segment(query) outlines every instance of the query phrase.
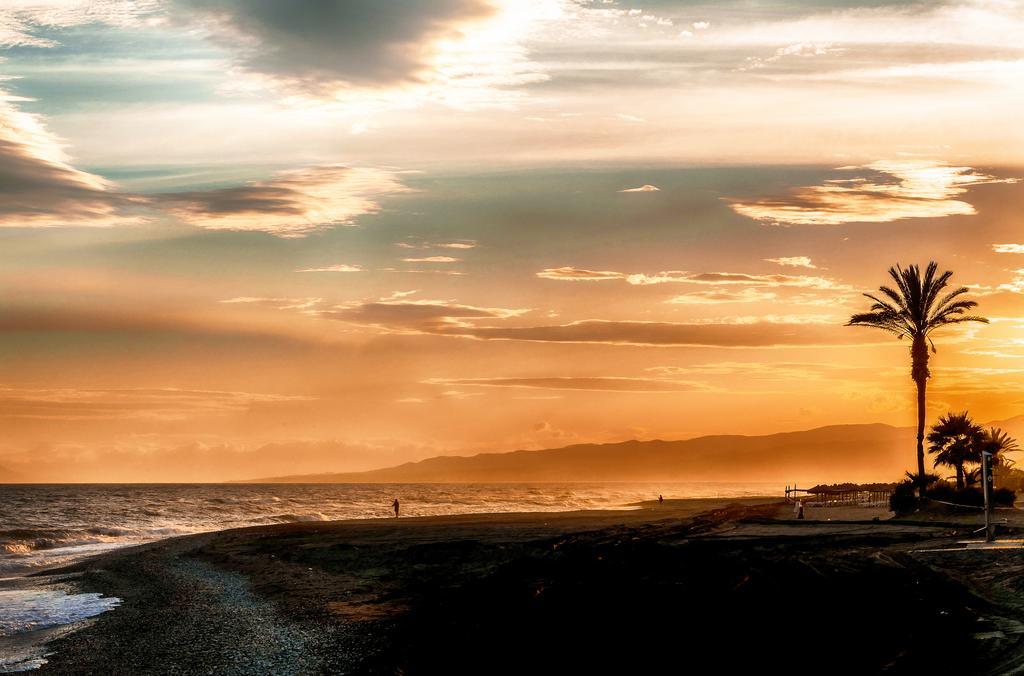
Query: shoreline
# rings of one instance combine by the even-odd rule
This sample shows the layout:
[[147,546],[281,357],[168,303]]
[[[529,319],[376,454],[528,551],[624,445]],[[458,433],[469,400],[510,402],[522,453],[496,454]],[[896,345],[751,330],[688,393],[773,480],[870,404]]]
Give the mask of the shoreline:
[[[869,644],[837,669],[843,674],[895,665],[897,671],[946,666],[963,658],[994,672],[1024,659],[1024,608],[997,592],[1024,572],[1001,568],[981,587],[970,575],[992,552],[922,555],[915,550],[946,546],[958,536],[956,523],[918,520],[793,520],[779,498],[671,500],[640,504],[629,510],[479,514],[278,524],[181,536],[107,553],[50,573],[85,591],[120,597],[122,605],[49,644],[54,653],[40,674],[155,673],[169,665],[182,672],[263,673],[561,673],[678,667],[680,656],[709,652],[730,668],[763,668],[792,655],[816,656]],[[824,602],[837,607],[831,622],[814,621]],[[937,663],[933,656],[951,645],[960,656]]]

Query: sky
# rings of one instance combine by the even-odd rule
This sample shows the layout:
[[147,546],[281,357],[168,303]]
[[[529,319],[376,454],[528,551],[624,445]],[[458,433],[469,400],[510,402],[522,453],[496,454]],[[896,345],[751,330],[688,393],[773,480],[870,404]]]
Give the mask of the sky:
[[914,397],[906,345],[867,329],[842,326],[895,264],[937,262],[968,288],[990,322],[936,333],[928,416],[968,408],[982,422],[1024,414],[1024,229],[1024,129],[1018,121],[1024,102],[1024,3],[1007,0],[897,1],[615,0],[4,0],[0,6],[0,473],[37,481],[203,481],[375,468],[432,456],[725,433],[761,434],[843,423],[914,424]]

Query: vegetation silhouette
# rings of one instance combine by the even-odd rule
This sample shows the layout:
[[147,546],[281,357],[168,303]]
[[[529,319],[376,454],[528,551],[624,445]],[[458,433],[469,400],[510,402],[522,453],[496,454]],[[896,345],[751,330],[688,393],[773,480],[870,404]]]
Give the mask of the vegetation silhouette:
[[985,433],[980,425],[976,424],[965,410],[961,413],[949,413],[940,417],[937,423],[932,426],[927,438],[929,445],[928,451],[935,455],[933,466],[942,465],[953,468],[956,473],[956,485],[958,490],[966,487],[965,464],[980,463]]
[[1015,465],[1014,461],[1006,456],[1006,454],[1019,451],[1020,449],[1017,441],[1002,429],[995,427],[990,427],[985,433],[982,442],[982,449],[986,452],[993,454],[995,457],[995,465],[1007,468],[1011,468]]
[[928,347],[935,353],[935,346],[930,334],[939,327],[970,322],[988,323],[985,317],[965,314],[977,306],[977,302],[962,297],[969,292],[967,286],[944,292],[953,273],[949,270],[938,274],[938,265],[932,260],[923,274],[917,264],[902,268],[898,263],[887,271],[897,287],[879,286],[880,295],[863,294],[873,302],[868,312],[854,314],[848,322],[847,326],[865,326],[879,329],[911,341],[910,351],[912,364],[911,375],[917,389],[917,465],[918,487],[923,492],[926,487],[925,482],[924,448],[927,380],[930,376]]

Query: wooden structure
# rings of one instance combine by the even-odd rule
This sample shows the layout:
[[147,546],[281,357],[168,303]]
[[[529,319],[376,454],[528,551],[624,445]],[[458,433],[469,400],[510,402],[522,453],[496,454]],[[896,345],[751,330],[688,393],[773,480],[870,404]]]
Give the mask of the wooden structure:
[[888,507],[890,498],[895,488],[895,484],[887,483],[861,484],[843,483],[845,484],[819,485],[805,489],[798,488],[795,484],[791,487],[787,486],[785,491],[786,499],[792,501],[803,500],[807,506],[822,507],[854,506],[867,507]]

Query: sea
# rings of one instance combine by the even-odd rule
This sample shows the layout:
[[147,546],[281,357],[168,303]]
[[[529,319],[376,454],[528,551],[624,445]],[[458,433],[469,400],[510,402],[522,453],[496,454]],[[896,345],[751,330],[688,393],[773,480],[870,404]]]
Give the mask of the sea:
[[748,497],[779,494],[779,485],[759,483],[570,483],[531,484],[62,484],[58,485],[16,484],[0,485],[0,673],[32,670],[46,663],[45,639],[79,626],[99,614],[116,609],[120,599],[82,592],[45,576],[46,571],[115,549],[181,535],[240,527],[296,522],[392,517],[392,500],[399,498],[402,517],[479,513],[635,509],[638,503],[664,495],[666,499]]

